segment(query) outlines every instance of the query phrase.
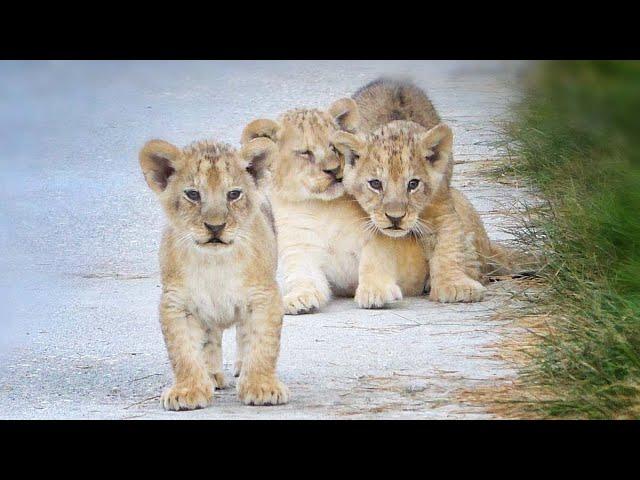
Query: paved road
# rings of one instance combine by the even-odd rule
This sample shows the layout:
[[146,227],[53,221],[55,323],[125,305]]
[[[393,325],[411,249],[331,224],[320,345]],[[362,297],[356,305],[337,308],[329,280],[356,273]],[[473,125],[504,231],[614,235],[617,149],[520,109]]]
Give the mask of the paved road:
[[[455,391],[514,373],[490,356],[498,324],[488,316],[505,299],[504,284],[493,284],[488,301],[471,305],[439,305],[422,298],[407,299],[386,310],[358,310],[350,299],[338,300],[320,314],[285,318],[279,372],[292,391],[292,403],[281,407],[246,407],[239,404],[233,389],[217,392],[213,407],[195,412],[163,412],[156,397],[172,379],[157,320],[157,306],[160,290],[156,255],[162,222],[161,211],[138,170],[137,151],[148,138],[163,138],[180,145],[205,136],[237,144],[243,126],[255,117],[272,117],[292,106],[324,107],[382,73],[408,74],[429,92],[442,117],[451,124],[456,135],[456,182],[483,214],[492,238],[506,238],[499,228],[505,223],[496,211],[522,194],[504,185],[490,185],[475,172],[477,161],[495,158],[500,153],[488,144],[494,137],[494,122],[504,117],[508,103],[514,99],[515,65],[490,62],[1,62],[0,67],[0,120],[2,173],[0,177],[0,306],[0,418],[487,418],[480,408],[457,403]],[[234,356],[233,330],[225,333],[225,370],[229,375]]]

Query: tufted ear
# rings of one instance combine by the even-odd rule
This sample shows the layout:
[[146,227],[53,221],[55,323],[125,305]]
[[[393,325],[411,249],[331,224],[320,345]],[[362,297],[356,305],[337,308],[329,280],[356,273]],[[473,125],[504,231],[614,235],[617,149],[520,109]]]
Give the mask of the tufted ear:
[[353,166],[363,152],[365,146],[365,142],[352,133],[341,131],[333,134],[330,140],[332,144],[344,158],[347,165]]
[[452,152],[453,138],[453,134],[450,128],[444,124],[439,124],[428,131],[424,133],[420,141],[423,156],[436,171],[445,174],[449,173],[452,168],[453,162]]
[[254,179],[256,185],[261,186],[263,182],[269,175],[269,171],[271,164],[271,160],[273,155],[277,150],[276,144],[269,138],[258,137],[245,143],[240,151],[240,155],[247,163],[246,169]]
[[176,172],[177,164],[180,154],[180,150],[172,144],[162,140],[151,140],[146,143],[139,154],[139,162],[147,183],[154,192],[160,193],[166,189],[169,178]]
[[259,119],[253,121],[246,126],[243,131],[241,137],[241,143],[244,144],[254,139],[264,137],[276,142],[280,129],[280,125],[275,121],[268,119]]
[[334,119],[341,129],[347,132],[354,133],[358,129],[360,121],[360,116],[358,107],[355,101],[350,98],[343,98],[338,100],[331,105],[328,110],[329,113]]

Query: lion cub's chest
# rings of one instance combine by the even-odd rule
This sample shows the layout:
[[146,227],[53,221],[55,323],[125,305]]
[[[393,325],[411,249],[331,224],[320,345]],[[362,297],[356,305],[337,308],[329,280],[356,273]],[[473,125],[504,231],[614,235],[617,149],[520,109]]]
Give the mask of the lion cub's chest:
[[238,273],[238,267],[231,259],[214,257],[213,259],[201,259],[201,261],[189,262],[189,267],[184,270],[184,286],[187,299],[187,305],[190,311],[204,322],[211,325],[216,324],[224,327],[233,324],[245,314],[247,305],[246,290],[242,284],[241,277]]

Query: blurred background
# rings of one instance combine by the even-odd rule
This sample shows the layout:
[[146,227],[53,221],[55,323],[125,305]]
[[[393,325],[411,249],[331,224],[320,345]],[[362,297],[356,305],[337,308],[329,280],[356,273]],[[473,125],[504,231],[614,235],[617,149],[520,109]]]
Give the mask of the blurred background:
[[503,172],[533,186],[544,203],[529,211],[530,228],[522,228],[518,234],[522,246],[541,250],[548,264],[540,273],[545,287],[528,313],[551,319],[541,333],[544,339],[525,369],[530,384],[545,385],[549,400],[534,407],[540,414],[586,418],[640,418],[640,124],[637,113],[640,109],[640,61],[550,61],[532,65],[520,83],[521,99],[512,106],[511,120],[501,133],[511,157]]

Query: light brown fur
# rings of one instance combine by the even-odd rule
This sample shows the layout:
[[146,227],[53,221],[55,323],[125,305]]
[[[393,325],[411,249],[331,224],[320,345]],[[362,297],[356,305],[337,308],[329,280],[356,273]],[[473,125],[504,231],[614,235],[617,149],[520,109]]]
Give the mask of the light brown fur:
[[354,94],[353,98],[357,105],[360,119],[359,126],[359,132],[369,133],[395,120],[410,120],[425,127],[430,128],[440,123],[440,118],[432,103],[422,90],[408,81],[401,81],[385,78],[380,78],[364,86]]
[[[255,120],[245,127],[242,138],[243,143],[267,136],[277,143],[278,150],[273,160],[271,194],[278,234],[279,266],[282,271],[285,312],[289,314],[309,313],[325,306],[332,294],[361,297],[370,306],[401,299],[401,294],[398,286],[383,291],[359,289],[359,275],[367,275],[370,266],[359,261],[363,245],[372,233],[364,228],[368,221],[366,214],[351,195],[345,195],[342,182],[343,158],[335,149],[331,142],[332,136],[339,132],[353,132],[357,130],[359,118],[357,107],[352,99],[340,99],[325,111],[313,109],[298,109],[286,112],[276,121],[265,119]],[[426,262],[422,256],[422,265],[417,268],[395,264],[394,256],[390,254],[391,262],[384,267],[393,277],[400,270],[401,288],[409,295],[422,294],[426,273]],[[421,258],[421,245],[414,239],[406,239],[396,244],[384,245],[392,251],[398,248],[405,248]]]
[[[162,140],[149,141],[140,152],[140,164],[148,185],[156,193],[168,220],[160,248],[160,263],[163,288],[160,309],[161,327],[175,378],[175,384],[163,393],[161,403],[168,410],[185,410],[205,407],[211,402],[214,388],[224,388],[221,342],[223,329],[235,325],[238,344],[238,358],[236,366],[238,396],[246,404],[277,404],[288,402],[288,390],[276,377],[276,365],[279,352],[283,307],[275,277],[276,267],[276,239],[269,215],[269,203],[261,189],[268,175],[268,161],[275,145],[269,139],[257,139],[238,152],[228,145],[207,141],[195,143],[181,150]],[[194,189],[199,195],[199,199],[188,198]],[[238,198],[230,198],[232,190],[241,192]]]
[[[430,298],[441,302],[476,301],[483,297],[485,289],[480,282],[485,279],[482,274],[496,268],[494,257],[501,252],[490,242],[478,214],[463,194],[450,186],[453,164],[452,148],[453,135],[449,127],[439,122],[439,118],[426,96],[416,87],[410,84],[385,80],[375,82],[360,90],[355,96],[365,128],[357,135],[341,132],[334,135],[333,142],[346,158],[344,181],[346,190],[355,197],[370,217],[377,232],[396,239],[411,235],[421,238],[424,247],[424,253],[429,263],[429,278]],[[381,261],[375,246],[371,246],[372,266]]]

